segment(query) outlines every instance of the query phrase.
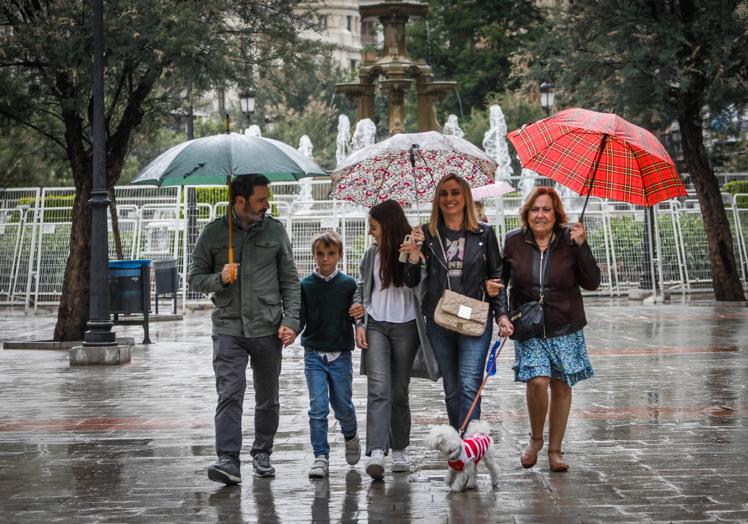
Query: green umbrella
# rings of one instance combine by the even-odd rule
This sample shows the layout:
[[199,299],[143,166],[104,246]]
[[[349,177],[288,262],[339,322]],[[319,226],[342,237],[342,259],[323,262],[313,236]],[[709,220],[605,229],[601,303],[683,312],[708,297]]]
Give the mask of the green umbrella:
[[[231,176],[262,174],[272,181],[295,181],[305,177],[327,175],[315,162],[285,143],[271,139],[228,132],[230,119],[227,114],[227,132],[223,134],[194,139],[175,146],[160,155],[146,166],[130,184],[137,185],[151,185],[164,186],[227,184],[229,188],[229,203],[231,200]],[[233,266],[234,258],[232,236],[232,213],[230,203],[227,210],[228,220],[229,249],[228,258],[232,268],[230,282],[235,282],[236,274]]]
[[249,174],[262,174],[272,181],[295,181],[305,177],[327,175],[316,163],[285,143],[276,140],[233,133],[226,133],[192,140],[174,146],[160,155],[146,166],[131,183],[135,185],[155,185],[160,186],[225,184],[228,177]]

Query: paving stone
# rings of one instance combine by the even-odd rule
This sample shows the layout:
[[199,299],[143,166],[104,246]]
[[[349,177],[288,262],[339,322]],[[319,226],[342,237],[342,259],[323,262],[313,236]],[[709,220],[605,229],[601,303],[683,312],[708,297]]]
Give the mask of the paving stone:
[[[528,426],[523,386],[513,382],[511,342],[499,359],[499,372],[487,382],[482,417],[492,423],[500,470],[499,486],[491,489],[488,474],[481,469],[478,491],[452,494],[444,484],[445,462],[423,442],[430,425],[446,422],[441,385],[416,379],[411,386],[413,472],[409,474],[386,474],[383,482],[371,482],[360,465],[346,465],[338,422],[330,418],[330,478],[310,482],[306,474],[311,462],[302,348],[285,348],[281,389],[282,413],[273,458],[277,471],[276,479],[254,479],[248,453],[243,454],[242,485],[224,488],[207,480],[206,468],[213,460],[213,414],[216,399],[211,362],[209,311],[188,313],[182,321],[152,324],[153,345],[133,347],[131,364],[113,367],[70,368],[66,352],[0,350],[0,522],[396,522],[748,522],[748,309],[739,306],[673,304],[650,306],[605,299],[589,299],[586,334],[596,377],[576,385],[564,450],[572,469],[563,475],[548,472],[546,446],[535,468],[522,470],[518,458],[527,440]],[[0,309],[0,341],[33,336],[47,339],[54,329],[55,317]],[[362,439],[365,433],[366,379],[354,372],[354,400]],[[116,334],[140,339],[139,326],[121,326]],[[245,451],[251,440],[252,413],[245,413]],[[244,405],[253,403],[250,387]]]

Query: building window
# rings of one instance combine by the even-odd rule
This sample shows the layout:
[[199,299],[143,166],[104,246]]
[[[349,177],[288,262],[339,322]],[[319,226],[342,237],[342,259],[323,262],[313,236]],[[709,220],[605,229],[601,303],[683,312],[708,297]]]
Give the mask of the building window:
[[355,70],[357,66],[357,60],[355,59],[350,59],[350,68],[351,70]]
[[318,19],[318,29],[321,31],[327,30],[328,26],[327,17],[326,15],[320,15]]
[[353,24],[353,16],[346,16],[346,29],[350,32],[352,32]]

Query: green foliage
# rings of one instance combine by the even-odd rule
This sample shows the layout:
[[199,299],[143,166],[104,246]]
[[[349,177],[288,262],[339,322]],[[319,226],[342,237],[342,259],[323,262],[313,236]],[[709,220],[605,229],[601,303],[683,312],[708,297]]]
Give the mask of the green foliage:
[[743,193],[748,194],[748,180],[733,180],[729,181],[723,185],[722,190],[729,193],[734,195],[736,194]]
[[337,112],[335,108],[326,106],[323,101],[311,99],[302,113],[290,108],[282,109],[279,120],[272,132],[266,133],[268,137],[277,139],[298,148],[300,138],[305,134],[309,137],[314,147],[313,154],[315,159],[321,167],[328,170],[335,167],[336,138],[337,122]]
[[429,0],[429,14],[423,20],[415,21],[408,26],[408,43],[411,56],[424,59],[433,67],[435,78],[457,81],[460,100],[454,95],[447,98],[443,105],[446,111],[461,115],[460,102],[463,108],[485,108],[486,97],[492,93],[500,93],[518,83],[509,81],[510,56],[534,38],[541,19],[541,12],[533,2],[525,0],[497,0],[477,2],[466,0]]
[[722,190],[734,195],[742,195],[736,198],[736,206],[740,208],[748,208],[748,180],[733,180],[724,184]]
[[[110,186],[116,181],[135,132],[143,122],[143,133],[136,142],[142,149],[126,170],[128,177],[153,156],[147,145],[155,135],[159,146],[174,143],[177,137],[162,136],[160,128],[174,120],[174,114],[183,113],[186,101],[198,100],[211,90],[246,84],[254,71],[270,79],[287,64],[302,62],[317,54],[319,45],[300,37],[300,32],[314,25],[314,17],[304,0],[274,0],[270,2],[251,0],[216,0],[209,2],[183,2],[179,0],[112,0],[105,3],[105,94],[108,176]],[[14,128],[34,131],[35,140],[26,142],[19,135],[14,143],[22,145],[24,156],[30,158],[45,148],[57,149],[59,158],[67,158],[77,177],[90,176],[86,164],[91,159],[92,13],[91,3],[81,0],[65,2],[12,3],[0,12],[0,23],[5,29],[0,34],[0,129]],[[28,175],[40,165],[36,163],[16,164],[15,170],[24,169]],[[3,134],[0,138],[0,153],[13,147]]]
[[548,78],[555,82],[558,106],[579,106],[594,110],[614,112],[647,128],[663,128],[679,117],[698,121],[703,110],[718,115],[733,104],[744,104],[748,99],[745,83],[748,69],[748,31],[748,13],[739,10],[740,1],[712,0],[697,2],[603,2],[599,0],[579,0],[550,19],[540,38],[513,57],[513,77],[523,81],[526,88],[535,90],[538,82]]

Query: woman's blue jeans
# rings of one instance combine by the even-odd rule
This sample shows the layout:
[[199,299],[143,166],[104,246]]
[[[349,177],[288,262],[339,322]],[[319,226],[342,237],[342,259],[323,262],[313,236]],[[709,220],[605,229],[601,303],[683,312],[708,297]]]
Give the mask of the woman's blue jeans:
[[304,369],[309,395],[310,408],[308,413],[309,417],[311,443],[315,457],[323,455],[328,457],[330,448],[327,439],[329,407],[332,406],[335,417],[339,422],[343,436],[347,439],[354,437],[357,433],[357,423],[355,411],[352,401],[352,357],[350,352],[344,352],[335,360],[328,362],[314,351],[306,350],[304,354]]
[[[438,325],[431,318],[427,319],[427,333],[442,376],[447,412],[450,425],[457,429],[463,421],[477,393],[483,378],[485,360],[489,349],[494,321],[489,317],[485,331],[481,336],[475,337],[461,335],[453,331],[445,329]],[[480,400],[471,415],[470,420],[480,419]]]

